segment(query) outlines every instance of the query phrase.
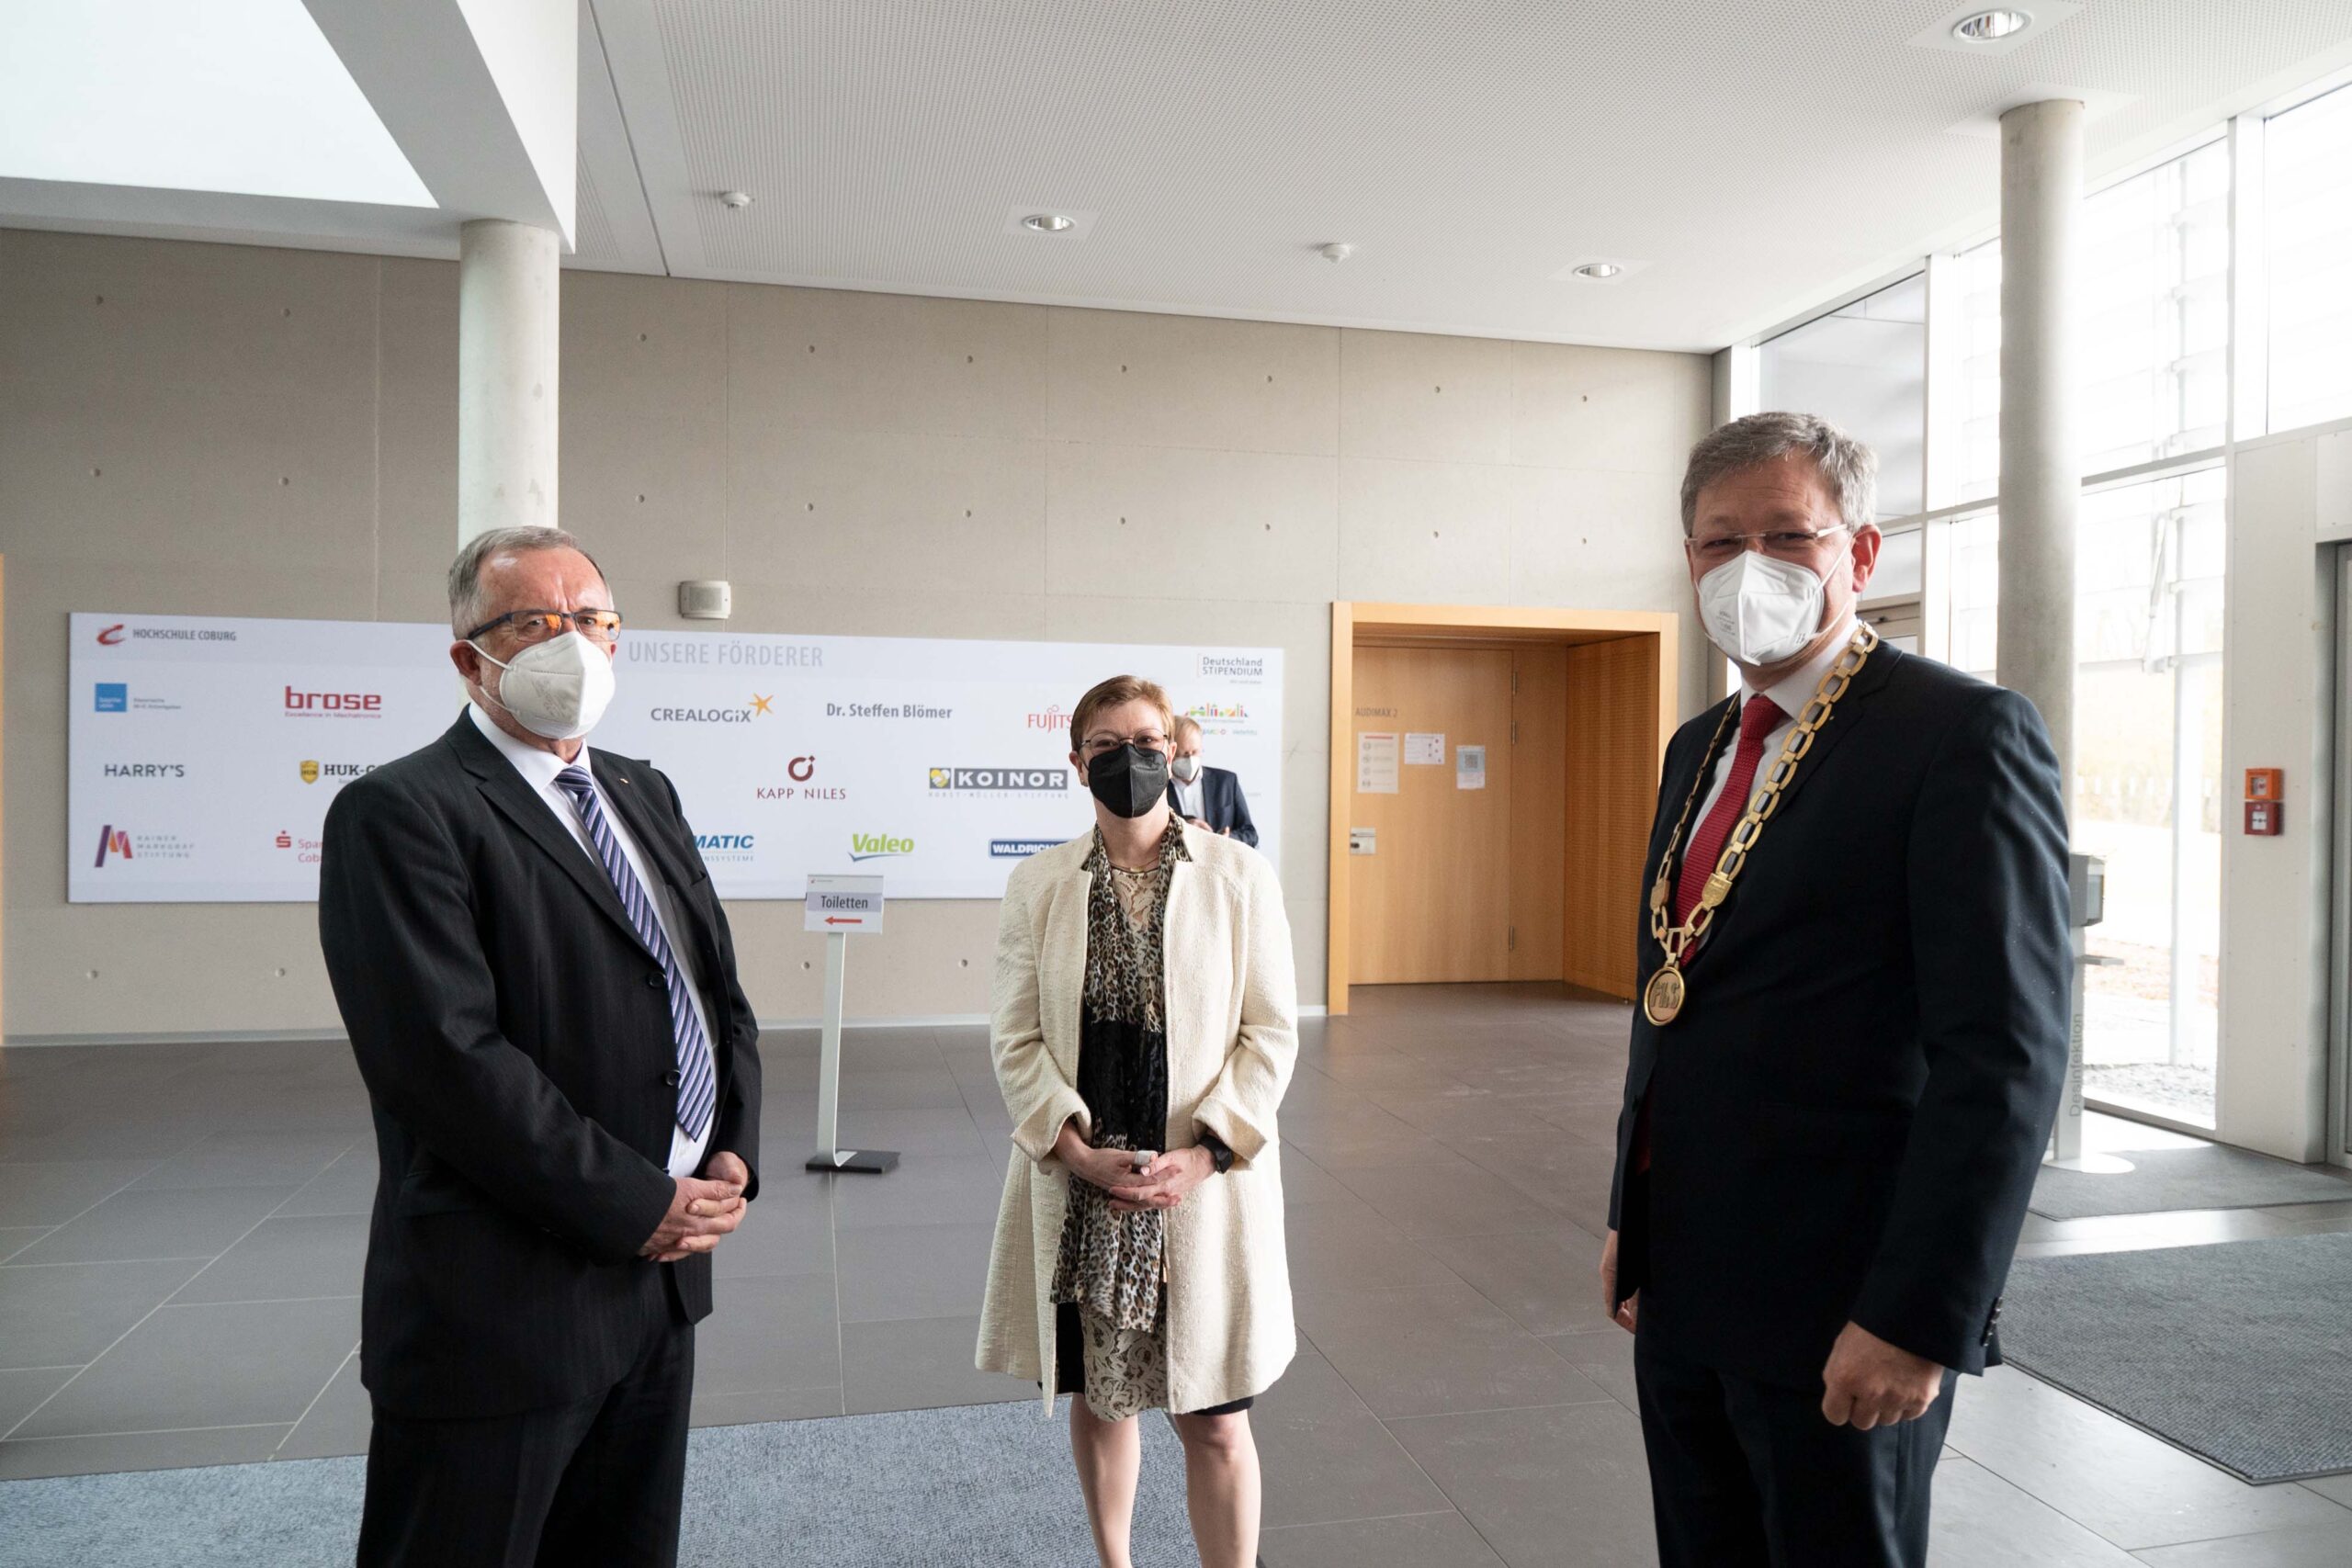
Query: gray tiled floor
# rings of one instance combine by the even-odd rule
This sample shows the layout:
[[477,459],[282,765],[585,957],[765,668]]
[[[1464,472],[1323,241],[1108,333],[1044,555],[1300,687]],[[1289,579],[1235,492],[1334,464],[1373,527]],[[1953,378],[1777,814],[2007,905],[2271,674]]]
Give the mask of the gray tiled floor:
[[[1254,1417],[1267,1474],[1265,1561],[1273,1568],[1508,1568],[1653,1562],[1629,1347],[1591,1299],[1626,1010],[1553,987],[1364,988],[1351,1018],[1310,1023],[1283,1119],[1289,1230],[1302,1351]],[[202,1047],[122,1046],[0,1052],[0,1477],[309,1457],[362,1451],[368,1412],[356,1361],[357,1275],[376,1167],[364,1096],[340,1045],[276,1043]],[[978,1029],[879,1029],[852,1034],[843,1089],[845,1138],[902,1151],[901,1169],[885,1178],[815,1177],[798,1169],[814,1127],[814,1040],[805,1032],[771,1039],[763,1196],[719,1255],[719,1310],[699,1334],[695,1421],[723,1425],[1035,1396],[1016,1383],[971,1371],[971,1347],[1009,1129]],[[2352,1561],[2352,1477],[2253,1488],[2021,1373],[1966,1381],[1938,1488],[1938,1568],[2292,1568]],[[2352,1228],[2352,1203],[2029,1224],[2021,1251],[2036,1256]],[[2094,1141],[2109,1148],[2161,1146],[2172,1136],[2095,1118]]]

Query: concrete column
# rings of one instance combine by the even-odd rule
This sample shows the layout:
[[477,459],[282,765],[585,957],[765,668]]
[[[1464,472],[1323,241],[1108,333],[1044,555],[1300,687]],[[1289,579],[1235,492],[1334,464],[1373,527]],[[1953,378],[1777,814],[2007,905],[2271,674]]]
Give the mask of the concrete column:
[[500,220],[477,220],[462,224],[459,278],[459,423],[458,535],[460,544],[489,529],[517,525],[558,526],[558,416],[560,328],[560,239],[552,231]]
[[2082,188],[2082,104],[2058,99],[2020,106],[2002,115],[2002,294],[1997,679],[2034,701],[2048,726],[2070,793],[2074,768],[2073,725],[2075,660],[2075,554],[2080,463],[2076,434],[2074,317],[2076,221]]

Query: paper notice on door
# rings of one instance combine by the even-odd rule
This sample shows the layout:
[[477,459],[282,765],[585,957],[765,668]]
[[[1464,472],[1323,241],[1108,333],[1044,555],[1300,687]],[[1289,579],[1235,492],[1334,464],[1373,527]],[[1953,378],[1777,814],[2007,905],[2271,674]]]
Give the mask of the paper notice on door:
[[1425,765],[1442,766],[1445,761],[1446,740],[1444,734],[1408,732],[1405,735],[1403,761],[1407,765]]
[[1357,792],[1367,794],[1399,794],[1399,735],[1396,732],[1358,732]]
[[1469,790],[1483,790],[1487,785],[1487,750],[1485,746],[1462,745],[1455,749],[1457,789]]

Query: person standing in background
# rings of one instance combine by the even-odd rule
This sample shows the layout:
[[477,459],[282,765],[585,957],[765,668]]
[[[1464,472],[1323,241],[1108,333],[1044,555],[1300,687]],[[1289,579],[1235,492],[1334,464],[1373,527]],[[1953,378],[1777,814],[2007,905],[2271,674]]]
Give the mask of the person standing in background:
[[1237,775],[1227,770],[1206,767],[1202,759],[1203,730],[1198,721],[1187,716],[1174,717],[1170,733],[1170,803],[1177,814],[1195,828],[1234,838],[1255,849],[1260,840]]
[[320,939],[339,1008],[371,1100],[380,1163],[362,1288],[361,1374],[374,1407],[357,1563],[435,1568],[581,1563],[671,1568],[678,1555],[695,1323],[712,1311],[712,1249],[734,1228],[757,1188],[760,1076],[753,1011],[739,983],[729,926],[670,782],[650,765],[584,747],[611,696],[619,617],[601,572],[567,533],[520,527],[483,534],[461,549],[450,571],[451,658],[472,700],[443,738],[348,784],[327,814],[321,870]]
[[1600,1280],[1609,1311],[1635,1338],[1634,1369],[1663,1568],[1925,1568],[1931,1486],[1957,1379],[1998,1361],[1998,1301],[2064,1084],[2070,1036],[2066,797],[2041,716],[2026,698],[1885,645],[1855,612],[1879,555],[1871,451],[1816,416],[1764,412],[1719,427],[1692,447],[1680,493],[1685,549],[1702,627],[1743,674],[1743,691],[1682,727],[1668,746],[1644,879],[1639,976]]

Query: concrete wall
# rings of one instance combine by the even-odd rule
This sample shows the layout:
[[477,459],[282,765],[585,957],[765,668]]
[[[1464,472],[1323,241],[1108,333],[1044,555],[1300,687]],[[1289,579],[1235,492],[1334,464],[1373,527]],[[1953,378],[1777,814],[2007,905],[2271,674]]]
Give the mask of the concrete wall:
[[2299,1162],[2323,1159],[2326,1123],[2328,949],[2335,596],[2331,553],[2319,547],[2321,437],[2310,436],[2243,448],[2233,457],[2225,619],[2223,781],[2232,793],[2224,810],[2235,813],[2237,785],[2247,767],[2281,767],[2287,774],[2283,831],[2276,837],[2248,838],[2226,817],[2222,840],[2221,1008],[2217,1088],[2218,1134],[2222,1140]]
[[[1709,423],[1710,363],[1700,356],[573,273],[564,276],[563,520],[599,554],[635,626],[672,626],[677,579],[730,577],[737,630],[1280,645],[1289,669],[1284,877],[1306,998],[1321,998],[1330,600],[1684,608],[1675,488],[1684,450]],[[335,1021],[307,906],[68,906],[63,899],[65,615],[74,610],[433,621],[455,537],[456,276],[447,264],[0,231],[0,554],[6,556],[6,1030],[11,1036],[328,1028]],[[918,1016],[983,1010],[996,908],[970,902],[903,906],[850,966],[853,1015]],[[794,908],[733,905],[750,993],[764,1017],[812,1016],[822,972]],[[1684,703],[1695,709],[1706,681],[1696,626],[1685,626]]]

